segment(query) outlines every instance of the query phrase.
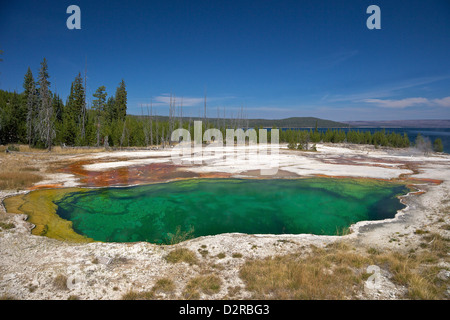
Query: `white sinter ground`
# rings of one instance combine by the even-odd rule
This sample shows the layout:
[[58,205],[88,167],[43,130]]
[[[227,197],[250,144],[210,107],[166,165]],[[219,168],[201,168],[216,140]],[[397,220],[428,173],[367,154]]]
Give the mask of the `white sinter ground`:
[[[442,180],[442,184],[422,184],[417,187],[426,190],[425,194],[404,196],[402,200],[407,206],[393,220],[381,222],[361,222],[353,226],[351,234],[344,236],[284,235],[256,235],[230,234],[202,237],[184,242],[176,246],[190,249],[198,255],[198,259],[219,266],[215,272],[226,282],[217,294],[201,295],[201,299],[219,299],[228,296],[228,288],[246,286],[239,277],[239,270],[246,259],[259,258],[301,251],[309,245],[322,246],[335,241],[345,239],[352,242],[357,248],[367,245],[380,249],[395,248],[400,249],[418,245],[420,239],[415,230],[432,226],[439,218],[449,225],[449,216],[442,211],[443,203],[448,203],[450,191],[450,155],[434,154],[425,156],[412,150],[376,149],[370,146],[340,145],[327,145],[317,144],[317,152],[302,152],[289,150],[284,146],[279,146],[277,162],[268,156],[262,156],[251,162],[241,159],[230,163],[213,154],[208,156],[208,163],[182,166],[179,170],[198,172],[226,172],[236,177],[255,176],[255,171],[278,164],[278,172],[300,177],[316,175],[363,177],[389,179],[405,174],[413,178]],[[104,243],[74,244],[31,234],[32,225],[26,221],[26,216],[6,213],[4,208],[0,205],[0,214],[4,221],[14,222],[16,228],[0,231],[0,295],[10,296],[20,299],[66,299],[70,296],[76,296],[82,299],[120,299],[128,290],[149,291],[158,279],[165,277],[173,279],[176,285],[174,296],[180,295],[189,278],[202,274],[204,270],[201,265],[171,264],[163,258],[175,247],[161,246],[143,242],[137,243]],[[161,150],[107,152],[76,156],[73,160],[98,160],[87,165],[83,169],[95,171],[155,163],[172,163],[172,149]],[[81,185],[75,175],[54,173],[47,176],[41,184],[63,183],[65,187]],[[387,280],[384,292],[369,294],[363,298],[395,299],[400,290]],[[56,289],[52,282],[59,274],[67,277],[69,285],[67,290]],[[258,152],[258,147],[253,146],[245,149],[252,158]],[[0,191],[0,200],[18,192],[12,191]],[[242,289],[237,298],[250,298],[250,293]],[[207,257],[202,257],[199,251],[205,248],[208,252]],[[232,258],[233,253],[240,253],[243,258]],[[448,230],[429,230],[436,232],[444,232],[448,238]],[[215,257],[220,253],[226,253],[222,260]],[[416,174],[409,168],[408,164],[415,165]],[[182,160],[194,159],[191,154]],[[230,150],[221,150],[229,155]],[[396,236],[398,241],[389,241]]]

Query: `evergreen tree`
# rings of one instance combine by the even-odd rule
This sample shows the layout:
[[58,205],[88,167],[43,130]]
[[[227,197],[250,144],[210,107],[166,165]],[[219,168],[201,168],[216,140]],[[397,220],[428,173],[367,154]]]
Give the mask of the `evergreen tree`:
[[58,94],[53,94],[52,102],[53,110],[56,122],[62,122],[63,119],[64,105],[62,100]]
[[[2,55],[4,51],[2,50],[0,50],[0,55]],[[2,60],[4,59],[0,58],[0,62],[4,61]]]
[[74,83],[72,82],[71,86],[70,93],[67,99],[63,114],[63,139],[64,143],[68,145],[72,145],[75,143],[76,135],[76,122],[73,115],[73,106],[75,102],[74,94]]
[[21,137],[20,136],[21,132],[20,129],[24,123],[22,120],[22,124],[19,117],[22,101],[22,95],[15,92],[8,92],[2,91],[2,95],[0,103],[0,143],[4,143],[19,142]]
[[408,136],[405,132],[403,135],[403,147],[407,148],[408,147],[410,146],[410,141]]
[[108,124],[111,124],[116,118],[115,101],[114,97],[109,97],[106,103],[105,108],[105,119]]
[[443,152],[443,144],[441,139],[440,138],[436,138],[433,144],[433,150],[436,152]]
[[367,144],[372,144],[373,140],[372,142],[372,135],[370,131],[366,131],[364,134],[364,143]]
[[62,99],[57,94],[53,94],[52,103],[53,111],[54,115],[55,127],[56,134],[55,135],[55,143],[60,143],[60,144],[64,143],[64,133],[63,135],[64,127],[63,119],[64,105]]
[[298,136],[298,140],[299,144],[297,148],[301,150],[308,150],[309,148],[309,144],[310,138],[307,130],[300,130]]
[[36,142],[35,136],[36,130],[36,120],[38,104],[38,94],[36,90],[36,86],[35,81],[30,68],[29,67],[25,76],[23,85],[24,91],[24,102],[26,105],[26,131],[27,141],[30,147],[32,145]]
[[47,62],[45,57],[40,68],[38,79],[39,85],[39,94],[40,102],[38,114],[38,130],[41,140],[50,151],[52,147],[53,138],[55,137],[53,110],[51,99],[50,85],[49,78]]
[[122,80],[119,85],[120,86],[116,89],[115,98],[115,115],[116,119],[121,121],[124,122],[125,120],[127,108],[127,93],[125,84],[124,80]]
[[95,116],[96,122],[95,120],[96,134],[96,146],[98,147],[100,144],[100,135],[101,121],[104,116],[106,101],[106,97],[107,95],[105,86],[100,86],[96,91],[93,96],[96,98],[93,102],[93,108],[95,112]]
[[96,145],[96,124],[97,122],[96,117],[96,113],[95,111],[91,109],[92,110],[87,110],[86,116],[85,133],[85,137],[84,142],[85,140],[85,145],[93,146]]
[[64,112],[64,126],[65,134],[64,139],[66,143],[70,145],[77,144],[82,144],[84,139],[82,135],[83,117],[83,109],[85,106],[85,93],[83,85],[83,80],[80,72],[76,77],[71,86],[70,94],[68,98]]

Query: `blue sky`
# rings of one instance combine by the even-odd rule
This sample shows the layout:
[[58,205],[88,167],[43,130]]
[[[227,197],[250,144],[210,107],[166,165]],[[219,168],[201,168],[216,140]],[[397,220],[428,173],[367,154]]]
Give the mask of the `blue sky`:
[[[206,90],[208,105],[208,116],[215,117],[218,109],[227,116],[236,116],[242,106],[249,118],[283,118],[295,116],[312,116],[339,121],[356,120],[450,119],[450,0],[416,1],[357,0],[339,1],[323,0],[269,1],[261,0],[219,1],[173,0],[155,1],[15,1],[3,2],[0,14],[0,49],[4,51],[0,65],[0,89],[22,91],[23,78],[29,66],[35,76],[44,57],[48,60],[51,88],[66,99],[75,76],[84,70],[87,61],[87,81],[89,100],[99,86],[105,85],[109,95],[113,95],[121,79],[126,80],[128,95],[128,113],[140,114],[140,105],[153,102],[155,113],[167,115],[169,93],[175,94],[177,105],[183,100],[183,115],[199,116],[203,109],[203,97]],[[72,3],[81,8],[81,30],[70,30],[66,28],[67,8]],[[366,8],[373,3],[381,8],[381,30],[368,30]]]

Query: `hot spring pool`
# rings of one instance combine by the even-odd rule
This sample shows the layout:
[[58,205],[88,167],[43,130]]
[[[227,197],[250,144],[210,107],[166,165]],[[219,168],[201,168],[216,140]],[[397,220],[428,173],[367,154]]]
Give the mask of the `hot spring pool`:
[[126,242],[147,241],[153,243],[170,243],[174,241],[174,235],[190,231],[192,237],[196,237],[226,233],[267,234],[300,234],[333,235],[338,234],[356,222],[364,220],[378,220],[395,217],[396,211],[405,207],[396,196],[408,193],[406,185],[380,181],[349,179],[311,178],[311,179],[246,180],[242,179],[196,179],[129,187],[90,189],[83,189],[67,192],[53,201],[57,215],[65,220],[71,221],[71,226],[76,233],[98,241],[111,242]]

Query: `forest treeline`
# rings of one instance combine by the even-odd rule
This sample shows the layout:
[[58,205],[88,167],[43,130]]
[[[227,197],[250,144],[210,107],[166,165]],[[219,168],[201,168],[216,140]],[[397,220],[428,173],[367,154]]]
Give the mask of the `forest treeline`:
[[433,151],[442,152],[443,148],[442,140],[438,138],[432,143],[429,139],[425,138],[419,133],[413,142],[411,141],[406,133],[401,134],[393,131],[389,132],[384,129],[381,129],[374,132],[366,131],[361,131],[357,129],[344,130],[340,129],[327,129],[326,131],[320,130],[320,132],[317,127],[313,130],[287,130],[283,132],[281,140],[288,143],[288,149],[309,150],[315,150],[315,144],[320,142],[339,143],[368,144],[380,147],[406,148],[413,146],[425,152]]
[[[29,67],[24,76],[22,93],[0,90],[0,144],[27,144],[31,147],[51,149],[53,145],[69,146],[144,147],[171,144],[170,137],[172,131],[179,128],[187,129],[194,136],[194,120],[203,120],[203,129],[216,128],[222,131],[224,139],[228,128],[234,129],[241,128],[245,130],[250,129],[253,120],[246,119],[242,111],[235,119],[206,118],[206,95],[203,118],[183,118],[182,100],[178,99],[176,105],[174,96],[170,95],[169,116],[161,116],[153,115],[152,105],[141,106],[141,116],[127,114],[127,91],[125,81],[121,79],[113,94],[108,95],[105,85],[98,87],[93,95],[92,106],[87,106],[86,83],[80,72],[75,76],[70,88],[70,93],[65,102],[57,93],[52,92],[47,60],[43,58],[36,79]],[[413,144],[442,152],[442,141],[437,138],[432,146],[427,140],[419,136],[414,142],[410,142],[408,136],[382,130],[372,133],[368,131],[334,129],[318,130],[319,122],[322,126],[325,120],[313,118],[304,118],[310,122],[315,120],[315,128],[307,130],[297,129],[280,129],[279,134],[280,142],[288,143],[289,149],[314,150],[314,144],[321,142],[367,144],[400,148],[406,148]],[[298,122],[300,118],[292,118],[286,120]],[[336,125],[340,123],[330,122],[326,124]],[[255,128],[258,135],[261,126]],[[267,141],[271,139],[269,129]],[[271,127],[276,128],[275,122]]]
[[[0,144],[19,143],[27,144],[33,147],[46,148],[50,149],[55,145],[80,146],[97,146],[106,139],[110,138],[112,143],[118,144],[129,138],[132,126],[126,116],[127,102],[127,94],[124,79],[119,84],[114,95],[107,98],[106,88],[102,86],[95,91],[92,106],[88,109],[86,101],[85,84],[80,72],[71,84],[70,93],[65,103],[58,94],[51,92],[47,60],[42,61],[36,80],[30,68],[26,72],[23,83],[23,92],[9,92],[0,90]],[[125,124],[129,127],[124,130]]]

